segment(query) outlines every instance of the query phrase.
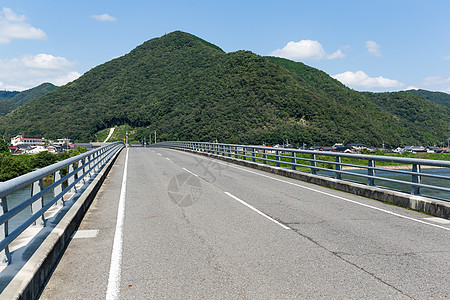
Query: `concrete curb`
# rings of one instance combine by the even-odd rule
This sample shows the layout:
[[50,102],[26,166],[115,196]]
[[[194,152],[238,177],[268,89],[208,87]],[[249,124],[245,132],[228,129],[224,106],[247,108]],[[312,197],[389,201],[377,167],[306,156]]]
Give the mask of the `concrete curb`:
[[123,147],[108,163],[67,212],[58,224],[46,238],[38,248],[0,295],[0,299],[36,299],[40,294],[42,288],[53,271],[54,266],[57,264],[61,256],[64,252],[73,234],[78,227],[85,214],[117,158],[121,152]]
[[450,203],[430,198],[395,191],[378,187],[374,187],[352,182],[339,180],[287,169],[258,163],[235,158],[191,150],[175,148],[172,149],[185,151],[217,159],[236,164],[256,169],[275,174],[303,181],[346,192],[384,202],[390,203],[422,212],[441,218],[450,219]]

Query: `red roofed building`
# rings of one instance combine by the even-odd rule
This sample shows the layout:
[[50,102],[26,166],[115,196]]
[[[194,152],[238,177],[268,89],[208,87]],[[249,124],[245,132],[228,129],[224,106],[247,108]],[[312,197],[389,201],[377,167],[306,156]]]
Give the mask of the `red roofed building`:
[[45,145],[47,139],[41,138],[24,138],[23,136],[19,135],[11,139],[11,144],[12,146],[25,145],[36,146],[41,145]]

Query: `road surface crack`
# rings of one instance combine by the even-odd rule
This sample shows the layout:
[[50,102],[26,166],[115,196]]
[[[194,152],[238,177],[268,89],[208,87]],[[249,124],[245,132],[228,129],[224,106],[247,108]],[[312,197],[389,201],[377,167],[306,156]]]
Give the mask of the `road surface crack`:
[[402,294],[403,295],[411,299],[415,299],[413,297],[407,294],[403,291],[379,277],[375,274],[352,262],[344,257],[342,256],[344,255],[348,255],[347,253],[343,254],[342,252],[338,252],[332,251],[321,244],[317,241],[310,237],[302,233],[297,229],[291,228],[294,232],[318,246],[344,262],[351,265],[372,277],[383,284],[386,285]]

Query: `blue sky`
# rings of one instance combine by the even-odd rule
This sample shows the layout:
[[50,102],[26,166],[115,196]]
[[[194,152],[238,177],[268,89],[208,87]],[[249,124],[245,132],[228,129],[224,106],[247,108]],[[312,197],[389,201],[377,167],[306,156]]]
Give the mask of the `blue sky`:
[[299,61],[324,71],[353,89],[361,91],[394,91],[412,88],[419,88],[450,93],[450,0],[398,0],[356,1],[347,0],[247,1],[243,0],[215,1],[176,1],[172,0],[158,1],[79,0],[75,1],[37,0],[1,0],[0,5],[0,90],[24,90],[46,82],[62,85],[75,79],[94,67],[126,53],[148,40],[176,30],[188,32],[219,46],[225,51],[249,50],[260,55],[275,55]]

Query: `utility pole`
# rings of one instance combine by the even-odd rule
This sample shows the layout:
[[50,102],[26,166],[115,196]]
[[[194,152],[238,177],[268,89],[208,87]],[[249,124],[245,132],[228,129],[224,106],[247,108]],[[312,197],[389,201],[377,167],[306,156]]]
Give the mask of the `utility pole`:
[[126,131],[126,145],[128,148],[128,131]]
[[156,129],[154,133],[155,137],[155,143],[157,143],[157,142]]

